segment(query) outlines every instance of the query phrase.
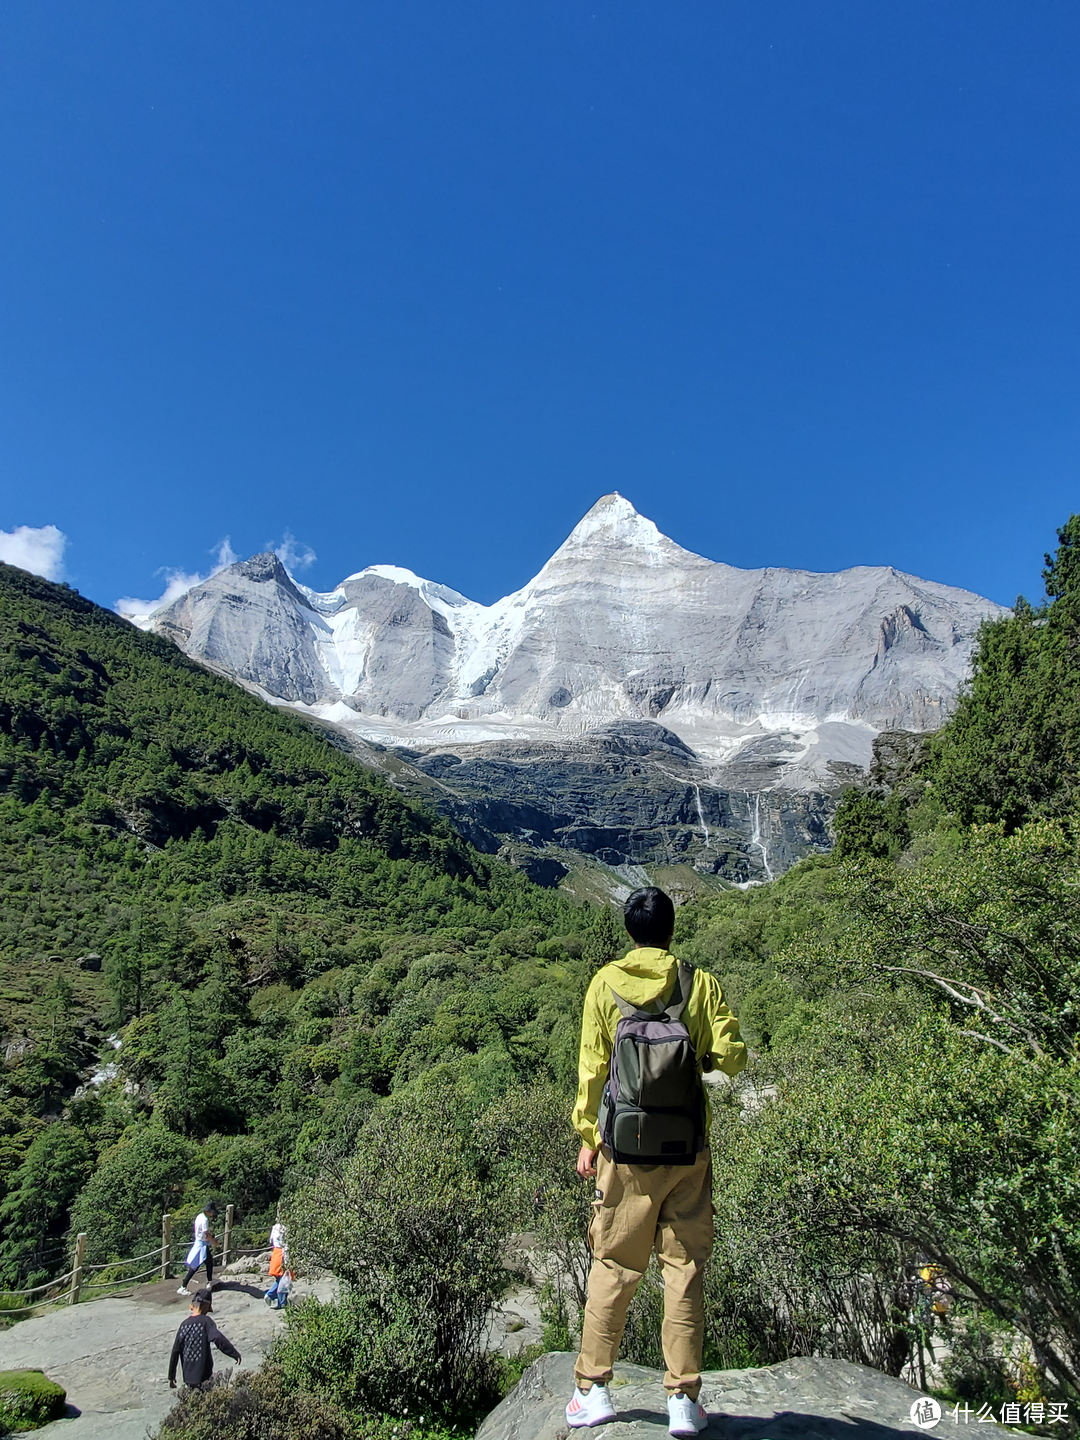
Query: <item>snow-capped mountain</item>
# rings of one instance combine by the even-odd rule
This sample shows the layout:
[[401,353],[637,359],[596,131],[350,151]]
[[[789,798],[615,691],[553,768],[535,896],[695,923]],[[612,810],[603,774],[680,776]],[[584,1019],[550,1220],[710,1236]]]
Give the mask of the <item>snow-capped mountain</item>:
[[705,759],[724,763],[763,734],[792,736],[788,782],[801,784],[833,760],[867,763],[872,735],[884,728],[933,729],[942,722],[965,676],[979,622],[1002,609],[977,595],[880,567],[860,567],[829,575],[782,569],[742,570],[695,555],[666,538],[625,499],[612,493],[595,505],[532,582],[489,607],[397,567],[372,565],[323,594],[294,583],[273,554],[232,565],[152,616],[149,623],[193,655],[274,698],[306,709],[369,738],[419,747],[575,735],[614,720],[658,719]]
[[603,496],[529,585],[488,607],[396,566],[372,565],[323,594],[296,583],[273,553],[231,565],[141,622],[275,703],[286,704],[344,731],[362,758],[446,814],[474,843],[493,851],[503,845],[547,884],[566,872],[556,855],[569,850],[626,870],[627,880],[641,880],[640,864],[685,864],[737,881],[773,877],[803,854],[829,848],[828,822],[838,794],[869,765],[874,737],[882,730],[933,730],[945,719],[965,678],[977,628],[1002,608],[974,594],[877,566],[824,575],[785,569],[741,570],[686,551],[664,536],[624,498]]

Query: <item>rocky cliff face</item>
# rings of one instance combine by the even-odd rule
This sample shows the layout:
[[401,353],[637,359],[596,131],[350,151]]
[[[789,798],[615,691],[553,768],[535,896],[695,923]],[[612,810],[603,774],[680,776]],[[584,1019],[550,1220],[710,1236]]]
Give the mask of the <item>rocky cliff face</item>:
[[600,500],[532,582],[487,608],[397,567],[371,566],[324,594],[296,584],[272,554],[233,565],[152,616],[149,623],[196,657],[277,701],[291,704],[364,740],[393,747],[436,784],[432,794],[464,828],[576,850],[622,864],[676,855],[736,880],[777,873],[800,854],[827,844],[826,821],[840,787],[869,764],[873,737],[880,729],[930,730],[945,718],[964,679],[977,626],[1002,609],[975,595],[879,566],[822,575],[782,569],[743,571],[690,553],[663,536],[620,495]]
[[[823,790],[773,792],[717,784],[714,774],[676,734],[653,722],[625,721],[597,727],[574,741],[493,742],[422,751],[399,748],[394,753],[408,764],[395,775],[397,784],[435,805],[480,849],[493,852],[511,840],[516,855],[529,851],[522,863],[542,883],[554,883],[565,871],[557,868],[559,851],[582,855],[612,867],[691,864],[697,871],[741,883],[779,875],[803,855],[829,849],[828,822],[836,800]],[[545,852],[547,865],[538,868],[534,852]],[[417,772],[432,783],[417,785]]]

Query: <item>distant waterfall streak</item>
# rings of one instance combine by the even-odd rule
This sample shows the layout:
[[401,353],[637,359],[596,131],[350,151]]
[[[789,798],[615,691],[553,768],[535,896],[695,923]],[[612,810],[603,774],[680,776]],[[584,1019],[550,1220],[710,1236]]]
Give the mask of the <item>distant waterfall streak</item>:
[[700,824],[704,834],[704,841],[706,849],[710,847],[709,831],[705,819],[702,806],[699,786],[695,783],[694,787],[695,791],[697,812]]
[[759,850],[767,881],[772,881],[775,877],[768,862],[767,847],[763,838],[760,809],[761,792],[755,792],[752,797],[748,794],[747,798],[748,806],[748,814],[751,824],[751,832],[750,845]]

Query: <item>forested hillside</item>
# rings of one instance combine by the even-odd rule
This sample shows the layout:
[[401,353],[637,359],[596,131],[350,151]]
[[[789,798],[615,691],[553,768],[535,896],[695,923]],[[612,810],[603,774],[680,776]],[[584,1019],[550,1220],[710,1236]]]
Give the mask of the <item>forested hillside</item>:
[[[0,1284],[29,1283],[59,1269],[73,1201],[76,1227],[88,1228],[95,1260],[136,1252],[170,1206],[183,1222],[211,1191],[235,1202],[241,1220],[262,1227],[289,1169],[329,1136],[353,1127],[373,1100],[445,1056],[483,1053],[489,1065],[533,1073],[572,1065],[571,1015],[579,986],[584,913],[478,853],[310,727],[187,660],[171,643],[141,632],[69,590],[4,565],[0,569],[0,1010],[6,1049],[0,1110]],[[116,1062],[104,1085],[79,1085],[102,1052]]]

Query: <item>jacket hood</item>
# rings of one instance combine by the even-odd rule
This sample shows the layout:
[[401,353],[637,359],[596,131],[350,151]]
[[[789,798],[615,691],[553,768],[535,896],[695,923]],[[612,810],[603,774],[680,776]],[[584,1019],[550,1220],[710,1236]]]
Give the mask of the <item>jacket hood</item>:
[[678,960],[667,950],[651,947],[641,947],[632,950],[620,960],[610,963],[599,972],[604,982],[631,1004],[639,1006],[666,995],[673,988]]

